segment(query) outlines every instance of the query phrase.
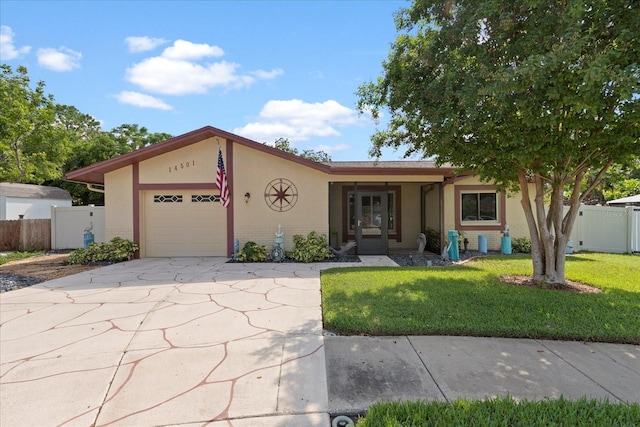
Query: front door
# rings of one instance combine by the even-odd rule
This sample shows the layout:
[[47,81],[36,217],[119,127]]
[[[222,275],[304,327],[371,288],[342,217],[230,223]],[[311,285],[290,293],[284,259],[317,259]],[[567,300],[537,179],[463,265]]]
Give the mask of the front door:
[[356,238],[358,254],[366,255],[369,254],[386,254],[388,242],[388,199],[387,192],[381,191],[372,191],[370,192],[356,192]]

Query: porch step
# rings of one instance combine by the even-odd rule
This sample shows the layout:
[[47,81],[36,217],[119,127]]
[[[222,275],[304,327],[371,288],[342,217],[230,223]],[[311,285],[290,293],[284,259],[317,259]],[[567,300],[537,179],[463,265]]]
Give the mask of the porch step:
[[359,257],[363,266],[371,267],[380,266],[385,266],[396,267],[399,265],[396,263],[386,255],[359,255]]

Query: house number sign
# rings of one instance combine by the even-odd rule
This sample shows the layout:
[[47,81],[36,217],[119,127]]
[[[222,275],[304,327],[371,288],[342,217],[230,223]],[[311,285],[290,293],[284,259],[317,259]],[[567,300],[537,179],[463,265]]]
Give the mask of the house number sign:
[[191,161],[182,162],[178,164],[178,163],[168,167],[168,169],[169,173],[176,172],[182,169],[184,169],[195,166],[195,160],[189,160]]

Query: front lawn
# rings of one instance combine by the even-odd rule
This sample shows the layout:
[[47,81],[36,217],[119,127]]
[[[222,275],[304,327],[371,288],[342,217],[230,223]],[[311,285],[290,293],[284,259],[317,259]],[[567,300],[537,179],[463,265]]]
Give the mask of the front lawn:
[[481,401],[429,402],[377,403],[370,408],[366,416],[358,421],[357,427],[378,426],[396,427],[428,426],[637,426],[640,419],[640,405],[636,403],[630,404],[619,404],[583,399],[574,402],[562,398],[537,402],[524,401],[520,403],[509,397]]
[[326,270],[322,274],[323,317],[326,329],[340,334],[395,335],[456,335],[558,339],[640,344],[640,256],[592,253],[584,253],[567,257],[566,278],[599,287],[605,292],[579,294],[504,284],[499,281],[499,275],[530,275],[532,271],[530,257],[523,256],[488,257],[458,266],[445,267],[359,268],[343,268]]

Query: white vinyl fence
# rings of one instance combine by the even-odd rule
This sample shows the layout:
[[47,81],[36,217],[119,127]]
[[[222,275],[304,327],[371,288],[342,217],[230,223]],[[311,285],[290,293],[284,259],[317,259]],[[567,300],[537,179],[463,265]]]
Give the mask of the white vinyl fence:
[[579,250],[616,253],[640,253],[640,206],[616,207],[582,205],[571,234],[574,252]]
[[91,205],[87,206],[60,207],[54,206],[51,207],[51,247],[53,250],[68,249],[75,249],[84,247],[84,230],[91,227],[95,242],[100,243],[105,241],[105,220],[104,207]]

